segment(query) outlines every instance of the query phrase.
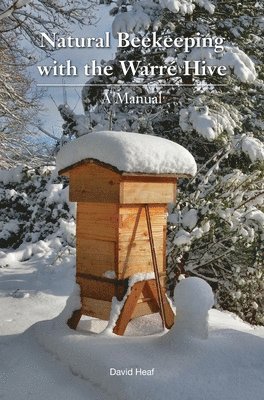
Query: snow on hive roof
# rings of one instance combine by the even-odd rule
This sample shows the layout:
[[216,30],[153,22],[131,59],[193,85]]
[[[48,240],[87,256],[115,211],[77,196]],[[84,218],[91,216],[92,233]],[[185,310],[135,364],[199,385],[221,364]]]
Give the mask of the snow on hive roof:
[[117,168],[120,171],[133,173],[160,174],[178,174],[195,175],[197,169],[195,160],[191,154],[182,146],[172,141],[155,136],[128,132],[116,131],[103,131],[101,132],[95,132],[84,135],[62,147],[57,156],[57,166],[59,170],[65,169],[77,163],[90,158],[103,162]]

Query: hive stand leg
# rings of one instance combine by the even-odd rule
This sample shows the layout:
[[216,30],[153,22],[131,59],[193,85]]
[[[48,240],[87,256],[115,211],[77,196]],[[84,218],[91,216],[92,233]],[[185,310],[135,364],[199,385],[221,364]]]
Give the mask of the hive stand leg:
[[67,324],[70,328],[75,330],[76,329],[79,322],[81,318],[82,314],[82,310],[81,309],[79,310],[75,310],[72,314],[72,316],[68,319]]
[[[165,325],[167,329],[169,329],[173,326],[174,322],[175,316],[168,300],[165,294],[165,290],[166,289],[162,288],[162,300],[164,308],[164,313]],[[145,282],[145,290],[148,290],[150,297],[155,299],[158,306],[160,308],[158,296],[157,287],[155,280],[150,280]]]
[[146,282],[147,281],[142,281],[135,283],[131,289],[131,291],[127,298],[123,307],[121,311],[115,326],[113,330],[114,333],[118,335],[123,335],[127,326],[128,322],[130,321],[140,295]]

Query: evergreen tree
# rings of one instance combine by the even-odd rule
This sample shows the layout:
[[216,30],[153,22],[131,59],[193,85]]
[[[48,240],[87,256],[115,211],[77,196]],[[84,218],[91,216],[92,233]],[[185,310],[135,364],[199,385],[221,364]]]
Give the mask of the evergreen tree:
[[[153,41],[153,31],[161,38],[201,38],[213,39],[212,46],[202,48],[194,47],[185,52],[183,48],[136,47],[130,46],[118,50],[115,59],[106,63],[113,66],[114,76],[95,77],[87,83],[100,83],[100,86],[85,86],[83,90],[83,101],[85,116],[79,117],[64,108],[64,115],[69,114],[79,135],[88,131],[106,129],[134,131],[161,136],[180,143],[193,153],[199,165],[197,176],[189,182],[180,178],[177,205],[170,210],[168,231],[168,265],[169,287],[172,291],[179,274],[189,274],[201,276],[211,283],[217,294],[217,305],[238,313],[242,318],[254,323],[263,323],[263,250],[261,246],[264,224],[263,201],[264,196],[263,175],[264,150],[262,133],[263,125],[262,115],[263,93],[263,51],[261,13],[264,7],[260,2],[246,1],[242,3],[231,1],[227,2],[203,0],[161,0],[159,4],[154,1],[140,1],[130,4],[125,1],[118,2],[111,12],[115,17],[113,24],[113,35],[126,31],[141,39]],[[141,62],[142,66],[175,66],[180,67],[177,77],[166,74],[141,74],[142,70],[125,74],[120,63],[121,59],[128,66],[130,61]],[[188,76],[183,74],[184,61],[190,61],[193,68],[195,60],[204,61],[206,65],[225,65],[228,72],[225,76],[214,75],[199,76],[195,70]],[[155,96],[162,91],[163,104],[126,104],[103,101],[105,94],[114,99],[127,93],[132,96]],[[223,49],[217,50],[217,38],[223,38]],[[67,135],[67,116],[64,131]]]

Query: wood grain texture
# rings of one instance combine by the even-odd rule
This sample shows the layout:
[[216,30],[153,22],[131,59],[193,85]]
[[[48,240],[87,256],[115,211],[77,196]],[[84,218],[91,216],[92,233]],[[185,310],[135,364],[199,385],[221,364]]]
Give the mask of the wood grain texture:
[[116,241],[118,233],[118,204],[88,203],[79,202],[77,206],[77,221],[76,234],[78,238],[83,239],[88,239],[108,241]]
[[154,203],[158,204],[163,203],[175,202],[176,198],[176,183],[168,182],[163,182],[159,180],[158,182],[148,182],[147,177],[144,181],[130,181],[125,180],[121,181],[120,188],[120,204],[143,204],[147,203],[149,204]]
[[145,283],[146,282],[143,281],[135,283],[131,289],[131,291],[126,299],[115,326],[113,332],[118,335],[123,335],[127,326],[127,325],[131,318],[137,303],[140,295],[145,284]]
[[86,202],[131,204],[154,203],[167,203],[175,201],[176,191],[177,174],[155,174],[133,173],[127,173],[119,170],[109,165],[93,159],[87,159],[63,170],[59,171],[59,174],[69,176],[70,180],[70,201]]
[[[148,231],[145,213],[144,206],[136,205],[135,206],[131,205],[132,206],[121,206],[119,209],[119,241],[131,241],[144,240],[148,239]],[[155,239],[159,238],[163,241],[163,228],[166,227],[167,221],[167,205],[161,205],[157,206],[150,206],[150,214],[152,226],[153,234],[155,235]]]
[[84,164],[76,167],[70,171],[70,186],[69,195],[70,201],[85,202],[108,203],[119,203],[119,187],[121,178],[119,174],[111,170],[95,164]]
[[77,238],[77,272],[83,272],[97,276],[103,276],[106,271],[116,270],[116,244],[110,241],[94,240],[91,239]]
[[[119,224],[118,247],[118,279],[124,279],[137,273],[149,272],[153,272],[153,267],[145,211],[143,206],[139,205],[133,205],[129,206],[120,206],[119,211]],[[161,272],[165,270],[164,255],[166,250],[164,247],[164,243],[166,239],[166,225],[167,205],[150,206],[150,212],[153,229],[154,241],[157,255],[159,271]]]
[[[152,260],[145,213],[142,205],[132,206],[119,206],[115,204],[110,204],[78,203],[77,210],[77,271],[84,272],[101,277],[107,270],[113,270],[116,272],[118,279],[125,279],[137,273],[153,272]],[[152,225],[159,270],[161,272],[165,270],[165,259],[166,223],[167,205],[150,206],[150,213]]]
[[83,314],[104,320],[109,320],[110,316],[111,306],[111,302],[102,300],[95,299],[87,297],[83,297],[81,298],[82,306],[82,312]]
[[107,301],[111,301],[114,296],[121,300],[126,292],[128,286],[121,282],[118,286],[118,282],[115,283],[99,281],[91,279],[84,278],[77,276],[76,282],[80,285],[81,289],[81,297],[88,297],[96,299],[99,299]]
[[[119,242],[118,255],[118,279],[124,279],[130,276],[134,275],[138,273],[144,273],[153,272],[153,267],[150,247],[148,239],[144,241],[132,242]],[[156,252],[158,265],[158,269],[161,273],[164,269],[163,259],[163,253],[164,249],[161,243],[156,244]]]

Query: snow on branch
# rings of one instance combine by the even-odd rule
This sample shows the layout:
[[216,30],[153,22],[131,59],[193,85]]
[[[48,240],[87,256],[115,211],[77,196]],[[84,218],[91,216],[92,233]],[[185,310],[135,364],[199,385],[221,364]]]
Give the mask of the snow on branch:
[[153,22],[153,31],[159,27],[155,17],[157,10],[161,15],[162,9],[167,9],[174,13],[179,13],[183,15],[192,14],[196,5],[206,9],[210,14],[214,14],[215,6],[208,0],[159,0],[159,4],[157,4],[153,1],[144,1],[136,2],[132,5],[132,9],[126,12],[122,12],[115,17],[112,27],[113,36],[116,37],[118,32],[138,33],[141,30],[147,30]]
[[194,0],[195,3],[199,6],[204,8],[211,14],[213,14],[215,10],[215,6],[208,0]]
[[234,73],[242,83],[252,83],[257,79],[257,75],[254,64],[252,61],[243,51],[236,47],[232,46],[225,46],[225,52],[222,58],[222,63],[232,69],[233,69]]
[[129,11],[125,13],[118,14],[114,20],[112,26],[112,32],[114,37],[117,38],[117,33],[120,32],[125,32],[130,33],[137,32],[141,30],[147,30],[151,24],[151,20],[149,16],[145,13],[144,13],[142,9],[137,9],[139,10],[135,10]]
[[153,17],[157,9],[161,7],[153,2],[146,2],[142,1],[142,2],[134,4],[131,10],[117,15],[114,20],[112,26],[112,32],[114,37],[116,38],[118,32],[137,33],[140,31],[148,29],[153,21]]
[[[180,120],[179,122],[180,126],[184,132],[190,132],[194,130],[200,135],[206,139],[210,141],[214,140],[221,134],[225,131],[230,135],[234,135],[234,129],[240,126],[240,117],[238,111],[233,108],[229,105],[227,106],[223,104],[218,104],[217,111],[213,108],[207,105],[203,105],[201,99],[197,100],[196,104],[191,105],[187,108],[181,109],[180,114]],[[213,101],[212,104],[213,107]]]
[[194,63],[196,60],[206,61],[206,64],[210,66],[219,66],[223,65],[229,68],[231,74],[231,70],[240,82],[246,83],[250,83],[254,82],[257,78],[257,73],[253,61],[242,50],[237,47],[227,44],[223,47],[223,51],[218,51],[216,52],[214,48],[208,47],[193,47],[189,53],[182,53],[178,55],[178,64],[183,66],[184,60],[189,61]]
[[264,161],[264,144],[258,139],[248,135],[243,135],[242,140],[241,147],[243,152],[248,155],[248,156],[252,162],[260,161]]
[[195,4],[196,4],[201,7],[206,9],[210,14],[214,14],[215,6],[208,0],[159,0],[160,4],[162,8],[167,8],[174,13],[181,13],[182,15],[191,14],[192,14],[195,8]]
[[162,8],[166,8],[170,10],[171,12],[176,13],[180,13],[184,15],[187,14],[192,14],[195,7],[195,5],[191,2],[193,1],[179,0],[160,0],[160,4]]
[[52,134],[42,127],[43,126],[38,125],[37,128],[43,133],[47,136],[51,138],[52,139],[57,142],[57,140],[58,142],[60,138]]

